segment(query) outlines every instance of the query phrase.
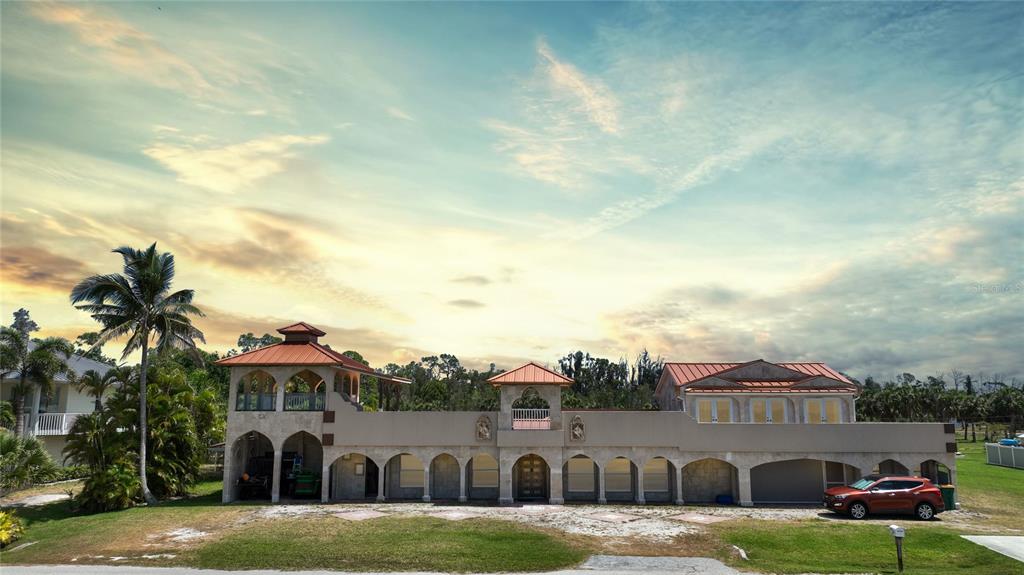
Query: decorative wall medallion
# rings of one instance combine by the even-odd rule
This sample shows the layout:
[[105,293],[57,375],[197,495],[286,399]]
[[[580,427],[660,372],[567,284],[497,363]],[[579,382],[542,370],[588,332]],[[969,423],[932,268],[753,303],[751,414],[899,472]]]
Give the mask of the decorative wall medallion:
[[489,417],[485,416],[478,417],[476,424],[476,438],[480,441],[489,441],[491,438],[491,421]]
[[570,441],[581,442],[585,440],[585,425],[581,416],[576,414],[571,421],[570,426]]

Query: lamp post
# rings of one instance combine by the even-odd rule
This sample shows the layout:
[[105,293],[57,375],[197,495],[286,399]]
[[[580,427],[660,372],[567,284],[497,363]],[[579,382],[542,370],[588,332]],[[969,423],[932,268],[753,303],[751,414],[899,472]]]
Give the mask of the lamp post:
[[905,529],[897,525],[890,525],[889,529],[895,540],[897,554],[898,568],[899,573],[903,573],[904,569],[903,560],[903,549],[902,545],[905,534]]

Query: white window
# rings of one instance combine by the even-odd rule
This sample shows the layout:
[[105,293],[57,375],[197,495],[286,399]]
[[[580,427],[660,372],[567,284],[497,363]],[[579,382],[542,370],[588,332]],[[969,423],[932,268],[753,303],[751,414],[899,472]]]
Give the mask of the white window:
[[805,400],[805,419],[807,423],[817,424],[818,423],[841,423],[841,407],[839,398],[812,398]]
[[499,479],[498,464],[494,458],[486,454],[481,454],[473,457],[472,462],[472,486],[476,488],[497,488]]
[[568,462],[568,490],[571,492],[594,492],[594,463],[590,458],[579,458],[571,458]]
[[629,460],[622,458],[617,458],[607,464],[605,470],[605,486],[606,492],[632,492],[632,487],[631,464]]
[[732,403],[731,399],[725,398],[719,399],[697,399],[697,405],[698,421],[704,423],[732,422]]
[[415,456],[404,454],[400,456],[400,477],[399,486],[402,488],[422,488],[424,485],[424,469],[422,463]]
[[785,423],[786,419],[786,400],[779,398],[773,398],[771,399],[752,399],[750,405],[750,420],[755,423]]
[[644,475],[643,488],[645,492],[669,492],[669,475],[668,460],[657,458],[647,462],[644,467]]

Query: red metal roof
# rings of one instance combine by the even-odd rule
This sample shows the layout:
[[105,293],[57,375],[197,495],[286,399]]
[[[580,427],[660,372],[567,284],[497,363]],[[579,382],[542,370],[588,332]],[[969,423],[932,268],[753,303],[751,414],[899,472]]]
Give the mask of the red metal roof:
[[305,322],[298,322],[278,329],[277,332],[285,335],[292,334],[309,334],[318,337],[326,335],[326,333],[321,330]]
[[[672,374],[677,386],[682,385],[724,372],[751,362],[709,363],[686,363],[672,362],[665,364],[665,368]],[[822,376],[846,383],[852,383],[848,378],[821,362],[782,362],[773,364],[786,368],[797,371],[810,376]]]
[[527,384],[560,385],[566,386],[572,384],[572,380],[551,370],[532,362],[514,369],[492,377],[487,380],[493,385],[510,384]]

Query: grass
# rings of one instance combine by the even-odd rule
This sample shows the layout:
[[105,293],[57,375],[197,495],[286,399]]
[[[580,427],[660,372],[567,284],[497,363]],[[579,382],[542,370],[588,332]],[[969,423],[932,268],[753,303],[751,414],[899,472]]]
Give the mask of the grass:
[[965,455],[957,459],[958,487],[962,508],[986,514],[991,525],[1020,530],[1022,526],[1019,515],[1021,506],[1024,501],[1024,470],[986,464],[984,443],[958,443],[958,449]]
[[565,542],[546,533],[505,521],[482,519],[454,521],[428,517],[384,518],[363,522],[352,522],[328,517],[265,521],[258,526],[228,536],[197,549],[190,564],[203,568],[230,569],[327,569],[373,571],[428,571],[445,572],[542,571],[576,565],[589,554],[585,548]]
[[[16,511],[26,528],[20,543],[35,541],[39,544],[0,553],[0,564],[31,564],[102,563],[112,556],[124,556],[124,564],[173,565],[228,569],[275,569],[393,570],[455,572],[535,571],[573,566],[595,551],[617,554],[713,556],[746,570],[779,573],[895,573],[895,547],[884,523],[818,520],[790,521],[735,520],[713,525],[699,533],[680,537],[673,541],[592,539],[548,532],[507,521],[480,518],[454,522],[428,517],[389,517],[356,523],[321,515],[292,518],[252,519],[255,503],[220,505],[220,481],[205,481],[198,486],[194,497],[155,506],[95,515],[74,514],[67,502]],[[1020,533],[1019,508],[1024,498],[1024,471],[985,464],[983,444],[960,444],[964,457],[958,458],[958,486],[963,509],[984,515],[966,522],[921,524],[907,518],[893,519],[908,528],[905,554],[907,574],[923,573],[1024,575],[1024,565],[959,537],[961,532]],[[160,545],[159,534],[184,527],[210,532],[210,536],[192,544]],[[732,553],[732,544],[745,550],[751,560],[745,562]],[[174,553],[174,558],[141,559],[142,554]]]
[[[814,520],[790,523],[784,526],[771,522],[744,522],[734,525],[723,524],[715,527],[724,541],[744,549],[750,561],[742,561],[742,568],[774,573],[896,573],[895,544],[885,525],[836,523]],[[957,532],[942,527],[916,528],[911,524],[904,542],[904,558],[907,575],[920,574],[1010,575],[1024,573],[1024,564],[963,539]]]
[[[454,522],[428,517],[403,518],[392,517],[354,523],[329,516],[269,519],[241,522],[259,503],[225,506],[220,503],[220,482],[209,481],[198,484],[195,496],[150,507],[140,507],[117,512],[87,515],[74,513],[67,501],[16,511],[26,529],[21,539],[11,548],[0,553],[1,564],[41,564],[104,563],[114,556],[126,558],[120,564],[179,565],[208,568],[261,569],[428,570],[447,572],[472,571],[491,572],[513,570],[532,571],[554,569],[578,564],[589,555],[589,549],[577,539],[554,536],[546,532],[506,521],[477,519]],[[167,544],[160,534],[185,527],[213,534],[196,545]],[[28,542],[38,543],[13,551],[17,545]],[[142,557],[170,553],[175,557]]]

